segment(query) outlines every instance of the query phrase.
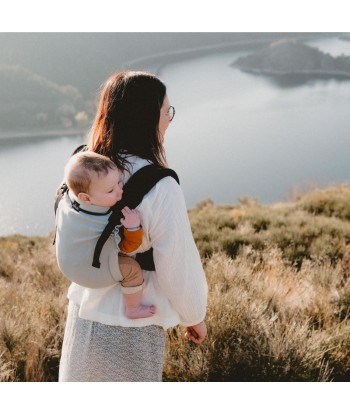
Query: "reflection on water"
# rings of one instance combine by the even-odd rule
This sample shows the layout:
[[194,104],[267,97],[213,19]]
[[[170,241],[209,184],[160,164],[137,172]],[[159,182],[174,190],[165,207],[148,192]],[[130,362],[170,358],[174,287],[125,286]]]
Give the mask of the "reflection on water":
[[286,89],[294,88],[299,87],[306,84],[313,84],[318,81],[322,81],[327,82],[327,81],[348,82],[350,81],[350,76],[335,75],[329,76],[331,75],[322,75],[292,74],[285,75],[284,73],[279,75],[273,75],[275,76],[267,75],[257,75],[259,76],[263,76],[273,85],[279,88]]

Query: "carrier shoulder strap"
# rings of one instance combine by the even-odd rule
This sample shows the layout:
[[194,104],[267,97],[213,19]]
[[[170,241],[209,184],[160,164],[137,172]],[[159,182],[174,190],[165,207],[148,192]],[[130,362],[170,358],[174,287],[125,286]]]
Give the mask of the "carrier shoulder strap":
[[[112,212],[109,218],[109,221],[97,242],[95,248],[92,266],[100,269],[100,262],[99,260],[102,249],[104,245],[116,226],[120,224],[120,220],[122,216],[121,210],[127,205],[130,209],[135,209],[141,202],[143,198],[156,184],[160,180],[168,176],[173,177],[179,184],[179,179],[175,171],[167,168],[163,168],[153,165],[147,165],[133,174],[124,186],[122,199],[115,204],[112,208]],[[153,269],[155,268],[150,261],[151,258],[153,263],[152,251],[151,250],[144,254],[146,255],[138,254],[137,259],[143,269],[147,269],[146,267]]]
[[[58,206],[64,194],[68,191],[68,186],[65,184],[67,183],[62,183],[55,196],[54,211],[56,217]],[[55,245],[56,239],[56,229],[55,232],[52,244]]]
[[62,184],[58,190],[56,195],[55,198],[54,211],[56,216],[56,214],[57,210],[59,202],[60,202],[64,194],[68,191],[68,187],[66,183],[62,183]]
[[[66,183],[62,183],[55,196],[54,211],[56,217],[56,215],[58,206],[64,194],[68,191],[68,187]],[[83,144],[79,146],[72,152],[71,156],[72,156],[79,152],[88,150],[88,146],[85,144]],[[55,245],[56,239],[56,231],[54,237],[53,241],[53,245]]]

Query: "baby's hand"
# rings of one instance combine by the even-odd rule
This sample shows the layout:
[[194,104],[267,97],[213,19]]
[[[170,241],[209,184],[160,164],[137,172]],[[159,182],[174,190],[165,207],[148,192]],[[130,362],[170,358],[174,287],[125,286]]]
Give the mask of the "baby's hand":
[[126,207],[121,210],[124,217],[124,218],[121,219],[121,223],[126,229],[129,228],[134,228],[140,226],[141,222],[141,217],[140,212],[136,210],[132,210],[127,207]]

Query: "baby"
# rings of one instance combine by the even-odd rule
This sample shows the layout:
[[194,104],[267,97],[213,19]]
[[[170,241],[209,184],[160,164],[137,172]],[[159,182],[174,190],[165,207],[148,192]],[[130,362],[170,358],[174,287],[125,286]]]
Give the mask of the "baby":
[[[83,151],[72,156],[65,167],[65,178],[69,191],[70,198],[84,205],[83,214],[75,215],[75,220],[85,221],[84,216],[88,211],[85,206],[93,205],[107,208],[113,206],[117,201],[121,200],[123,191],[119,171],[116,166],[109,158],[90,151]],[[120,221],[124,228],[119,245],[119,253],[118,257],[119,267],[123,278],[121,282],[121,291],[123,296],[126,317],[133,319],[152,317],[155,312],[155,307],[141,304],[144,282],[142,270],[136,260],[127,254],[134,252],[141,244],[143,233],[141,223],[141,217],[138,211],[124,207],[122,211],[123,217]],[[90,231],[86,222],[86,233]]]

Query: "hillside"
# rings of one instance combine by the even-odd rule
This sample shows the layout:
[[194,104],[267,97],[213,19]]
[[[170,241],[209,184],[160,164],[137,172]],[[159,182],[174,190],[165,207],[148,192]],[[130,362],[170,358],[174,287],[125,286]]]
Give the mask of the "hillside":
[[[185,338],[183,327],[168,330],[163,380],[168,381],[276,381],[350,381],[350,186],[344,186],[317,190],[300,196],[292,203],[261,206],[256,200],[242,199],[238,205],[214,205],[209,199],[201,202],[189,212],[193,234],[203,262],[209,288],[207,317],[208,337],[199,348],[189,344]],[[66,315],[68,281],[61,274],[57,266],[51,238],[14,236],[0,238],[0,381],[56,381]]]
[[339,76],[346,77],[350,77],[350,57],[342,56],[335,58],[328,54],[322,52],[317,49],[290,39],[285,39],[274,43],[254,53],[247,56],[238,58],[235,62],[232,63],[232,67],[238,68],[244,71],[272,75],[289,75],[293,74],[300,75],[309,75],[329,77]]
[[27,129],[69,128],[80,126],[81,122],[77,116],[79,113],[87,111],[87,107],[78,89],[70,85],[59,85],[18,65],[12,65],[0,64],[0,95],[1,99],[0,112],[0,120],[1,130],[16,130]]

